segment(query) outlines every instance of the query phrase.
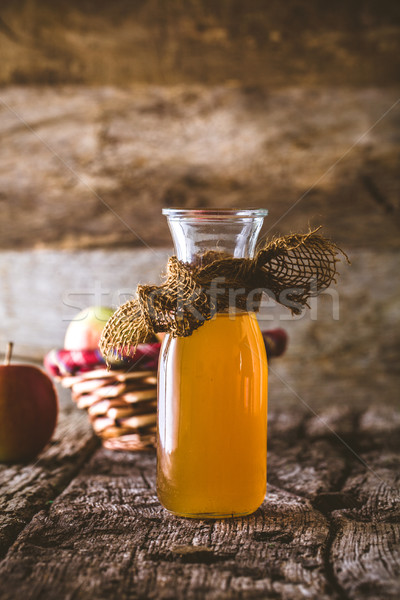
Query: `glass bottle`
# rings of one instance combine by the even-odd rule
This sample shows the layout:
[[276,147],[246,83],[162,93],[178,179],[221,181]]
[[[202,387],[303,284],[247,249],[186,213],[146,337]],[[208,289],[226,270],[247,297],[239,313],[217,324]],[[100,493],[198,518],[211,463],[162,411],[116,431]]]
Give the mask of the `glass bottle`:
[[[214,518],[242,516],[254,512],[264,500],[266,488],[267,416],[267,358],[264,344],[255,313],[236,310],[217,314],[187,337],[174,338],[167,333],[162,344],[159,363],[158,396],[157,492],[161,504],[172,513],[183,517]],[[257,238],[267,211],[263,209],[239,210],[198,210],[164,209],[172,235],[177,257],[184,262],[200,264],[206,251],[218,251],[236,258],[253,258]]]

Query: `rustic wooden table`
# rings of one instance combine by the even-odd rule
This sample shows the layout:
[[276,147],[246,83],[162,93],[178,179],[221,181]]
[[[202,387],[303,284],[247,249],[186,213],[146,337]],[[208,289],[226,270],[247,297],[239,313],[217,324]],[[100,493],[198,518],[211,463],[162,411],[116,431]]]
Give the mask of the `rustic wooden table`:
[[110,452],[102,449],[90,429],[85,414],[78,411],[68,399],[64,399],[56,437],[48,449],[32,464],[0,467],[1,500],[0,533],[0,599],[44,599],[229,598],[323,598],[386,599],[399,597],[399,557],[398,454],[400,424],[392,409],[373,406],[363,410],[353,410],[342,398],[342,406],[322,410],[318,416],[300,409],[273,409],[269,415],[268,493],[261,508],[249,518],[213,521],[180,519],[170,515],[159,505],[155,492],[155,453]]

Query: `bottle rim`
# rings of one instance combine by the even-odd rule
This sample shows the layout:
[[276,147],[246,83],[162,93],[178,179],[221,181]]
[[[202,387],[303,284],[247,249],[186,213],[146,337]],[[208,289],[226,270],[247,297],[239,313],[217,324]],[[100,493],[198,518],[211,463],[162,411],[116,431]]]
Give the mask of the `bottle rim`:
[[162,214],[166,216],[171,220],[178,219],[202,220],[237,219],[246,219],[263,218],[268,215],[268,210],[261,208],[236,209],[230,208],[218,209],[220,208],[206,209],[196,209],[174,208],[162,208]]

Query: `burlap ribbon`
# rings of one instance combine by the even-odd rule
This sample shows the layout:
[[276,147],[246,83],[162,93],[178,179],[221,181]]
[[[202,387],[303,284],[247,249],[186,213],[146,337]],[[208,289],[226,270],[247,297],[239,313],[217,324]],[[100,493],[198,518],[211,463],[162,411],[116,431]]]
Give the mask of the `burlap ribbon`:
[[168,261],[166,278],[162,285],[140,285],[137,289],[137,299],[126,302],[114,314],[105,326],[100,343],[100,348],[105,358],[111,354],[130,355],[138,344],[151,341],[156,333],[166,332],[175,337],[189,336],[217,312],[223,312],[233,307],[243,310],[258,310],[262,290],[297,315],[307,304],[310,297],[317,295],[331,284],[337,273],[336,265],[340,253],[347,257],[335,243],[317,233],[319,228],[306,234],[293,234],[271,240],[260,248],[253,259],[236,259],[217,252],[205,252],[196,263],[184,263],[173,256]]

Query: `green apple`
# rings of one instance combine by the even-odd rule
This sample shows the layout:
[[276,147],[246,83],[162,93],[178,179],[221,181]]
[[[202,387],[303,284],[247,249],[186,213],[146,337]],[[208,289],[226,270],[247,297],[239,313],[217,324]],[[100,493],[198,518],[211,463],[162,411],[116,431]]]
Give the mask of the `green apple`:
[[70,323],[66,332],[64,344],[64,349],[69,350],[93,350],[98,349],[99,340],[104,327],[109,318],[113,315],[114,311],[111,307],[94,306],[82,310]]

